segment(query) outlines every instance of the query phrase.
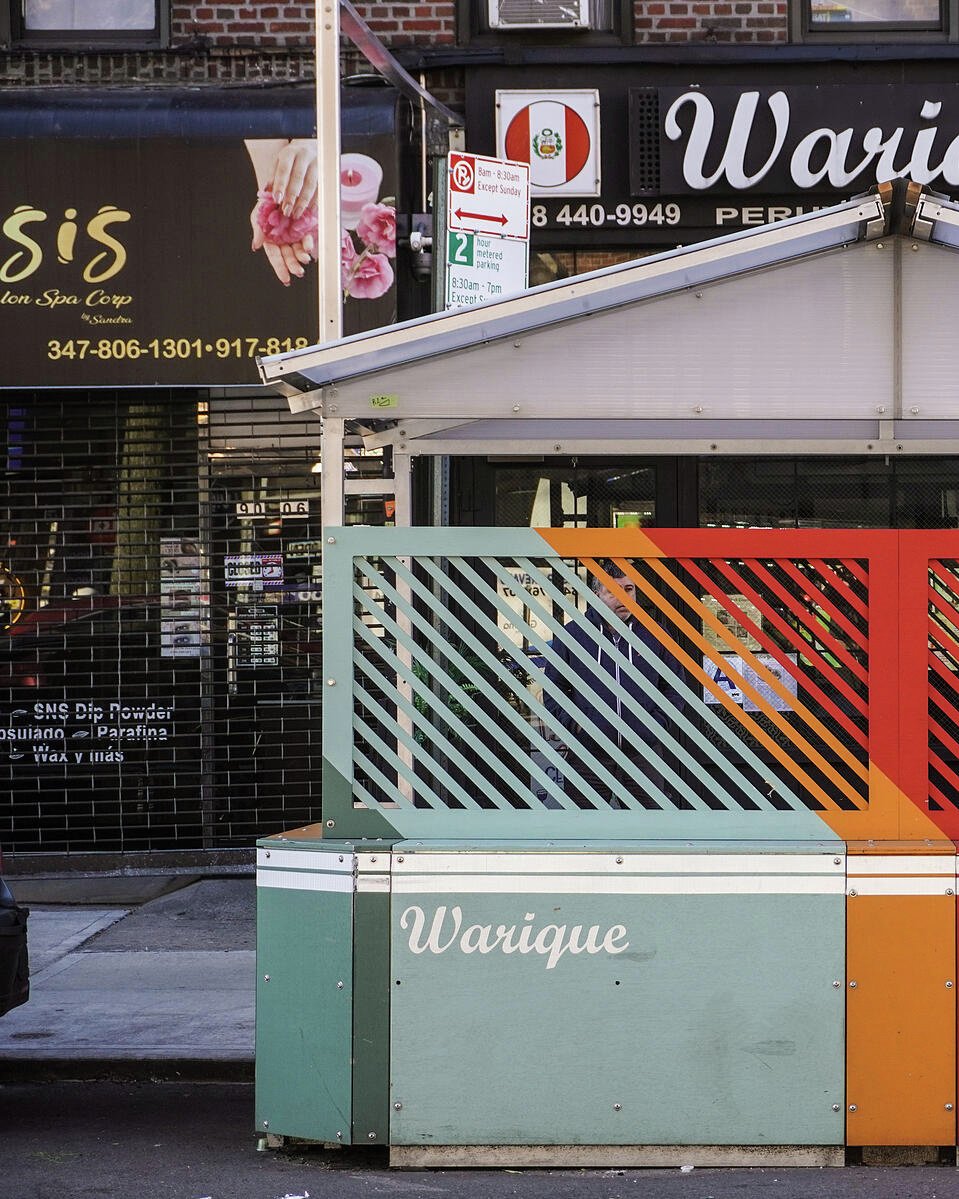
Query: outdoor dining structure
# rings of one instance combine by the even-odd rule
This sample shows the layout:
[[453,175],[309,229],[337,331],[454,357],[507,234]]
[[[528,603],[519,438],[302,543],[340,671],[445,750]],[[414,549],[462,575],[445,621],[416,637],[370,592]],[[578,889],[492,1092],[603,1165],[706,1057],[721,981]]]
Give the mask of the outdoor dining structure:
[[[262,360],[262,379],[323,416],[323,822],[258,842],[257,1136],[388,1147],[392,1165],[835,1165],[850,1160],[938,1160],[955,1153],[957,1125],[956,887],[959,787],[959,528],[463,527],[412,524],[411,478],[456,455],[658,454],[959,455],[959,346],[950,315],[959,309],[959,206],[904,183],[811,214],[526,292],[514,298]],[[392,449],[393,527],[345,526],[345,437]]]

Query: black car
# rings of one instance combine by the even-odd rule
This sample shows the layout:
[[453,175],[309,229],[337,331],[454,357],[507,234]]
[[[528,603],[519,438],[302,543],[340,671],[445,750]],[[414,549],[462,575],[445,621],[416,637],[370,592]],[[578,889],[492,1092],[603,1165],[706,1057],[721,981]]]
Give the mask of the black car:
[[27,929],[28,909],[18,905],[2,877],[2,857],[0,857],[0,1015],[26,1002],[29,996],[29,974],[27,944]]

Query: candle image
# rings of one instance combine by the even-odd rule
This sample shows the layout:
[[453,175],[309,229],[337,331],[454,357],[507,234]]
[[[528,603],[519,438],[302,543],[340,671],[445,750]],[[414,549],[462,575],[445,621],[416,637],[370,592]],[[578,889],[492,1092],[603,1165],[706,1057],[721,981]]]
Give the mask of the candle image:
[[355,229],[364,206],[377,200],[383,175],[382,167],[372,158],[366,155],[353,153],[341,154],[340,165],[340,179],[341,225],[343,229],[351,230]]

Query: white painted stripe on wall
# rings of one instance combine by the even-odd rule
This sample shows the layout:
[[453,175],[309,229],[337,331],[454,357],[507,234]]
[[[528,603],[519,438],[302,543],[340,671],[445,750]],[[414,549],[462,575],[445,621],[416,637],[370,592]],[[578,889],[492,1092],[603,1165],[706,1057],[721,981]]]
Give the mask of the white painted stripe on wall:
[[349,852],[278,849],[257,847],[256,868],[283,868],[305,870],[318,870],[330,872],[353,874],[353,854]]
[[302,872],[290,870],[276,870],[265,869],[257,871],[256,882],[258,888],[266,888],[301,891],[352,893],[354,889],[354,881],[351,875],[336,874],[319,872]]
[[760,874],[844,876],[846,859],[842,851],[819,854],[628,854],[557,853],[553,854],[521,853],[428,853],[402,854],[393,857],[393,873],[397,876],[413,874],[505,874],[511,877],[540,874],[618,874]]
[[726,875],[595,875],[589,876],[549,875],[461,875],[425,875],[393,877],[393,893],[399,895],[518,894],[587,894],[606,895],[651,894],[703,895],[708,894],[803,894],[844,895],[845,877],[836,877],[789,875],[784,876]]

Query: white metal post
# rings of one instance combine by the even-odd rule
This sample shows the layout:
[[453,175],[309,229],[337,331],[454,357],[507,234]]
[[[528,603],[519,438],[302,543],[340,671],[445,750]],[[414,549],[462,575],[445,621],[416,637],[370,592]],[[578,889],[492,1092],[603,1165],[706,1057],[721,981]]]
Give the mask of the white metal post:
[[339,0],[317,0],[315,25],[316,61],[318,208],[318,244],[319,344],[337,340],[342,336],[342,309],[340,275],[340,95],[339,66]]

